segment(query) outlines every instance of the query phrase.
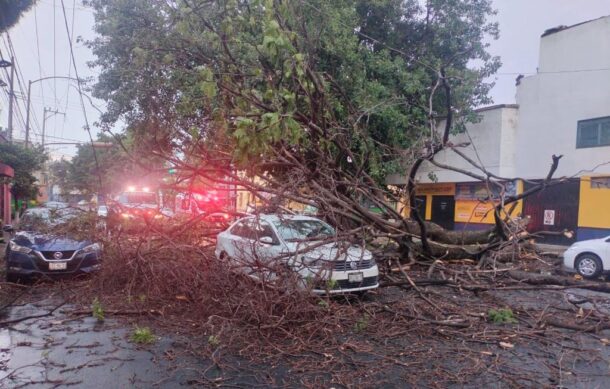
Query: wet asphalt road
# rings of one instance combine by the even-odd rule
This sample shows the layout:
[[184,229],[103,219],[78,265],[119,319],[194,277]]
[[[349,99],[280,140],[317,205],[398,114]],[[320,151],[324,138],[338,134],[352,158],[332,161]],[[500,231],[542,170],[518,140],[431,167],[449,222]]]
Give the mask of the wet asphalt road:
[[[140,346],[130,343],[131,327],[112,319],[99,323],[94,317],[73,317],[65,313],[70,307],[62,307],[51,316],[20,322],[9,328],[0,329],[0,388],[49,388],[65,386],[83,388],[143,388],[154,387],[173,388],[196,383],[201,363],[197,366],[185,355],[176,355],[177,344],[169,339],[159,337],[153,346]],[[14,307],[4,320],[46,313],[59,303],[50,299],[34,304]]]

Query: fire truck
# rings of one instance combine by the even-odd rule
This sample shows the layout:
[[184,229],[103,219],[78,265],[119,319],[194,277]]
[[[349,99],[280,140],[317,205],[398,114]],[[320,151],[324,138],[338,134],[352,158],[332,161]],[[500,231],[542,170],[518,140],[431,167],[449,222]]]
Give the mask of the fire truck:
[[162,217],[159,204],[159,195],[148,187],[144,187],[138,188],[134,186],[130,186],[109,202],[108,206],[109,210],[109,216],[121,219],[125,221],[138,219],[146,221],[154,219],[158,219]]
[[206,188],[199,187],[189,191],[181,192],[176,195],[175,206],[176,213],[181,214],[189,214],[197,216],[201,216],[203,220],[219,223],[226,223],[232,220],[235,213],[234,196],[234,191],[222,187]]

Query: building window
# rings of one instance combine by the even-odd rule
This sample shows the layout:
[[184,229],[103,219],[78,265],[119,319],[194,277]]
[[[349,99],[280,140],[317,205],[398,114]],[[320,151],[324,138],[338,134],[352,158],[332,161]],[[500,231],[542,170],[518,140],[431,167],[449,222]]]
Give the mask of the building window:
[[577,136],[577,148],[584,148],[604,146],[610,146],[610,117],[579,121],[578,123]]
[[610,189],[610,177],[592,177],[590,180],[591,185],[591,189]]

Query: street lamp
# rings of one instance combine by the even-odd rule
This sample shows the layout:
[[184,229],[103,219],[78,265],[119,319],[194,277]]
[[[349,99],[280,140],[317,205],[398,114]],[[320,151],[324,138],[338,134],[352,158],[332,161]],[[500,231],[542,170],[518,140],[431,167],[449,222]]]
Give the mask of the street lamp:
[[30,80],[28,84],[27,102],[26,115],[26,128],[25,147],[28,148],[29,138],[29,134],[30,126],[29,128],[30,114],[31,88],[32,84],[38,82],[51,79],[65,79],[75,81],[79,83],[82,81],[76,78],[64,76],[48,76],[50,77],[45,77],[34,80]]
[[9,110],[8,125],[9,141],[13,142],[12,141],[13,135],[12,137],[13,131],[13,112],[14,90],[14,76],[15,66],[13,66],[14,58],[11,57],[11,61],[3,60],[5,59],[0,59],[0,68],[4,68],[11,67],[11,73],[9,81],[10,86],[9,87]]

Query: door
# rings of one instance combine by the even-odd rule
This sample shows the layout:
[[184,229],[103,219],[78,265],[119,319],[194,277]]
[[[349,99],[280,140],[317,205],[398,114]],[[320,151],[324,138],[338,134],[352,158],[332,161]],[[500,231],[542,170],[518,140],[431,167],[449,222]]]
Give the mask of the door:
[[426,215],[427,196],[416,196],[416,208],[418,212],[422,219],[425,219]]
[[281,247],[279,239],[268,222],[254,219],[250,219],[250,224],[253,240],[252,249],[251,268],[254,276],[263,281],[271,281],[277,278],[278,267],[282,262],[277,258],[281,256]]
[[252,256],[253,241],[252,236],[252,232],[250,228],[250,222],[248,218],[239,222],[229,230],[229,234],[226,235],[227,242],[224,248],[228,255],[234,263],[230,264],[240,268],[244,268],[246,264]]
[[448,230],[453,230],[454,226],[455,202],[454,196],[432,196],[432,210],[431,221],[439,225]]
[[[523,216],[531,218],[527,228],[528,232],[532,233],[541,232],[551,232],[555,235],[547,235],[541,234],[537,240],[541,242],[555,244],[570,244],[575,241],[578,222],[578,210],[580,190],[580,183],[578,179],[574,179],[561,184],[548,187],[541,191],[529,196],[524,199],[523,212]],[[565,230],[573,232],[573,237],[571,238],[559,233]],[[535,184],[525,183],[525,190],[532,188]]]

